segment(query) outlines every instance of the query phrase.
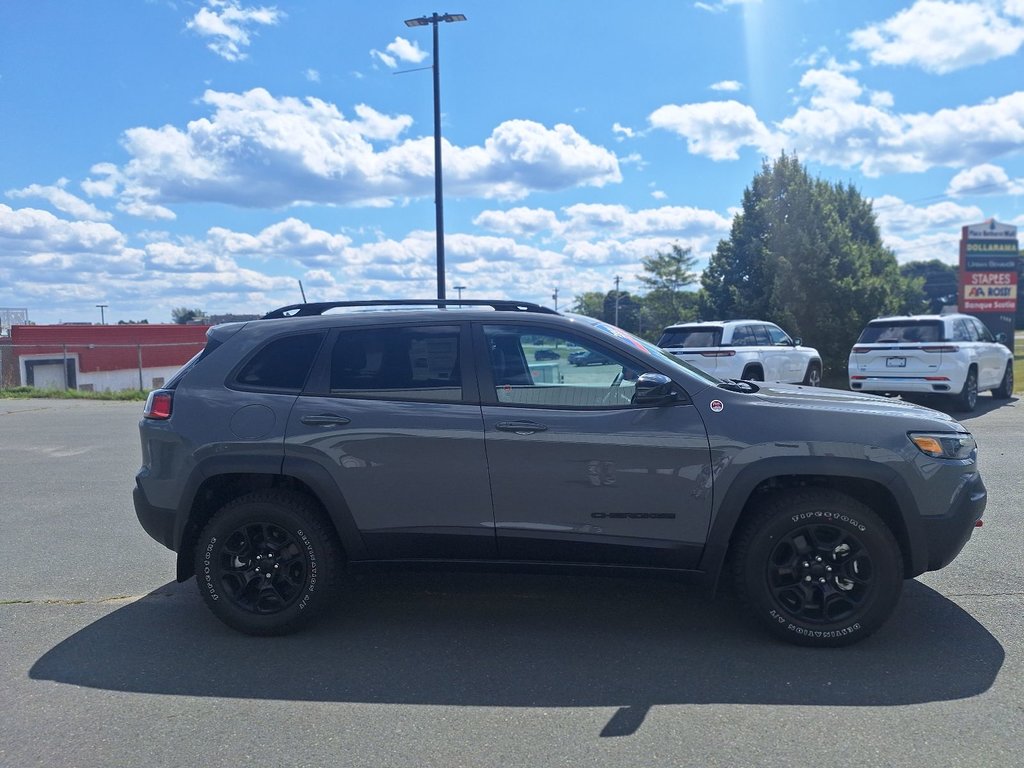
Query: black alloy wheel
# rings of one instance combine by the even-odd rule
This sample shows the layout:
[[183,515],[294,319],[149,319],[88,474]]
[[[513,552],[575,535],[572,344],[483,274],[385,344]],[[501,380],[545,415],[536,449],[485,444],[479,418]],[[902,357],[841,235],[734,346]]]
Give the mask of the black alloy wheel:
[[896,540],[884,522],[863,504],[839,492],[823,488],[801,488],[777,493],[746,520],[732,546],[732,568],[737,592],[755,616],[770,632],[792,643],[816,646],[838,646],[851,644],[868,636],[883,624],[897,603],[903,582],[903,560]]
[[211,611],[227,625],[244,633],[258,635],[279,635],[294,631],[306,623],[332,601],[341,567],[341,550],[335,532],[316,504],[306,496],[286,491],[268,490],[248,494],[222,507],[205,526],[195,549],[195,571],[200,592]]

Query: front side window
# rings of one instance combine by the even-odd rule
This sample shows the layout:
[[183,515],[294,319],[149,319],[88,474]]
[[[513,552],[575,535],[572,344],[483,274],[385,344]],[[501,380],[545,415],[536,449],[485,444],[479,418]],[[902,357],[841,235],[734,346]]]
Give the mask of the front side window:
[[497,401],[502,404],[566,408],[600,408],[629,406],[635,389],[635,381],[642,370],[616,353],[575,337],[555,331],[538,332],[536,328],[493,325],[484,327],[490,373]]
[[772,345],[777,346],[792,346],[792,342],[790,338],[786,333],[776,326],[772,325],[765,325]]
[[976,318],[971,318],[969,322],[973,325],[977,335],[977,339],[982,342],[995,343],[995,339],[987,327]]
[[346,331],[339,333],[331,351],[330,395],[341,396],[400,400],[457,401],[462,400],[462,379],[460,357],[460,332],[456,326],[438,327],[388,328]]
[[301,392],[325,335],[322,331],[284,336],[271,341],[254,354],[239,370],[234,379],[234,384],[243,389],[262,390],[295,393]]

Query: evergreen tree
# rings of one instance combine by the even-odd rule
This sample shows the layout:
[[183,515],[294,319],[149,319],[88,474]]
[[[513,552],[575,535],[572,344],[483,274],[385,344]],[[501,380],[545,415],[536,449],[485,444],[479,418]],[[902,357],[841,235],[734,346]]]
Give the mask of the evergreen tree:
[[697,260],[691,254],[691,249],[673,243],[669,252],[656,251],[654,255],[642,259],[644,274],[636,276],[649,291],[642,297],[642,321],[643,331],[649,336],[659,333],[665,327],[674,323],[696,319],[697,293],[684,289],[698,281],[697,273],[693,271]]
[[883,245],[871,205],[853,186],[813,179],[795,156],[783,154],[770,165],[767,161],[744,193],[741,212],[734,218],[729,238],[720,242],[702,278],[702,312],[707,319],[735,319],[747,317],[775,322],[820,350],[826,370],[836,375],[844,369],[849,350],[863,326],[875,316],[904,311],[914,304],[913,286],[900,274],[894,254]]

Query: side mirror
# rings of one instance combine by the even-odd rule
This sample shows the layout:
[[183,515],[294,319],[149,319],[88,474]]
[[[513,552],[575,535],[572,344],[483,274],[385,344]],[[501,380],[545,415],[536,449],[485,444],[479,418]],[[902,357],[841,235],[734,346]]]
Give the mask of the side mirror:
[[677,393],[674,388],[674,383],[668,376],[658,373],[643,373],[636,379],[635,391],[631,401],[635,404],[656,405],[671,402],[677,399]]
[[797,338],[793,339],[793,346],[796,347],[802,346],[802,338]]
[[995,334],[995,339],[997,343],[1006,344],[1007,338],[1006,334],[1002,332]]

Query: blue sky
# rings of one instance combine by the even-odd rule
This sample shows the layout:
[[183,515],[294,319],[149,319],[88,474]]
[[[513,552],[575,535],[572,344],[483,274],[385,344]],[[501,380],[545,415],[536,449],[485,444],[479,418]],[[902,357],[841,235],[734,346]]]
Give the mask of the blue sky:
[[816,177],[853,184],[873,200],[885,241],[901,262],[934,258],[955,264],[960,227],[992,217],[1024,226],[1024,0],[717,0],[637,3],[464,0],[442,8],[407,2],[197,0],[4,0],[0,5],[0,307],[27,308],[34,322],[99,321],[98,304],[107,304],[106,320],[170,321],[172,306],[200,307],[208,312],[260,312],[300,300],[299,279],[310,300],[435,296],[432,88],[430,71],[395,73],[431,65],[431,28],[407,28],[402,21],[433,12],[464,13],[469,20],[440,28],[447,286],[465,285],[464,297],[514,298],[566,306],[583,291],[639,288],[640,259],[679,242],[706,264],[764,158],[795,152]]

